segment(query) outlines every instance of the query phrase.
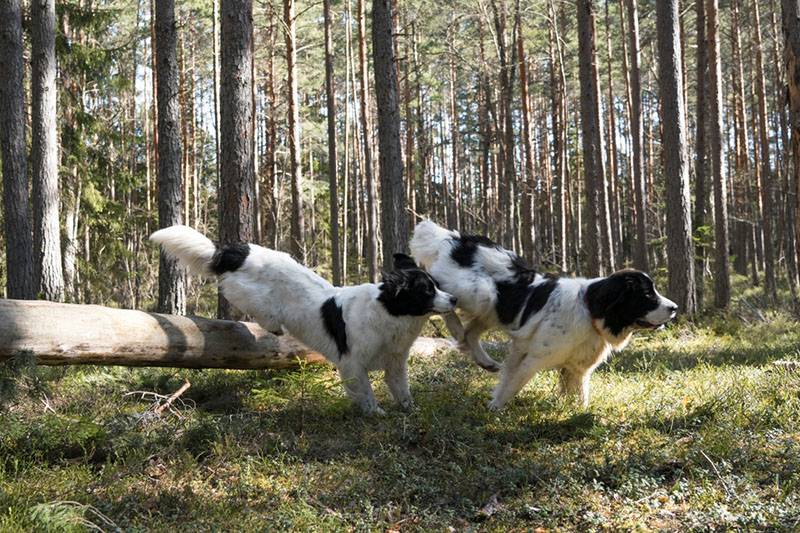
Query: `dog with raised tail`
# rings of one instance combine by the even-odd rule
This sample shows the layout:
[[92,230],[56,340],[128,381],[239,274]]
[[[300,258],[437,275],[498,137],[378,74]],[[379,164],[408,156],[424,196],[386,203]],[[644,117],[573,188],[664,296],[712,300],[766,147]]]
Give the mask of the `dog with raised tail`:
[[413,404],[408,382],[407,362],[410,348],[431,314],[453,312],[456,298],[439,289],[430,275],[418,267],[411,257],[403,254],[394,254],[394,271],[384,274],[381,283],[342,287],[336,287],[286,254],[253,244],[233,244],[220,247],[192,228],[178,225],[155,231],[149,239],[160,245],[166,254],[176,259],[193,274],[217,279],[225,298],[241,311],[253,317],[266,330],[275,333],[285,330],[310,348],[319,352],[338,368],[347,395],[366,414],[384,414],[374,398],[368,371],[383,370],[385,381],[394,400],[404,409],[410,409]]
[[458,298],[458,307],[467,319],[464,326],[455,313],[445,315],[445,322],[462,350],[470,353],[478,365],[490,370],[499,370],[499,366],[484,350],[480,342],[481,333],[490,328],[502,328],[511,338],[510,352],[504,362],[500,380],[494,391],[489,407],[494,410],[502,408],[539,370],[559,369],[562,392],[577,395],[585,407],[589,403],[589,379],[595,368],[605,360],[611,351],[624,349],[635,331],[663,326],[676,316],[678,305],[658,293],[651,278],[645,273],[634,270],[624,270],[602,278],[565,278],[536,272],[519,257],[483,236],[465,235],[441,227],[429,220],[423,220],[416,227],[410,245],[412,255],[437,281],[441,288]]

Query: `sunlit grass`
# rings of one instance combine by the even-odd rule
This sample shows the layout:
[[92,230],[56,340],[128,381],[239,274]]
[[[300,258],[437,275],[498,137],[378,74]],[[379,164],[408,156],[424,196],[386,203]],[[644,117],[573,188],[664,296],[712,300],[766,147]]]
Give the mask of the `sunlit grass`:
[[[391,407],[389,395],[380,380],[375,381],[379,401],[390,407],[385,418],[363,418],[347,402],[331,367],[307,367],[299,371],[205,371],[109,368],[20,368],[10,378],[17,386],[7,393],[0,421],[0,530],[84,530],[89,522],[107,530],[302,529],[410,529],[477,528],[502,531],[512,528],[601,529],[796,529],[800,523],[800,372],[773,364],[774,360],[800,359],[800,327],[786,312],[745,313],[736,302],[733,312],[643,335],[593,375],[591,408],[584,410],[558,396],[553,372],[538,375],[502,414],[484,409],[497,376],[484,372],[455,352],[411,361],[411,382],[417,408],[409,415]],[[193,383],[173,412],[160,418],[147,413],[151,402],[124,393],[141,389],[169,395],[186,379]]]

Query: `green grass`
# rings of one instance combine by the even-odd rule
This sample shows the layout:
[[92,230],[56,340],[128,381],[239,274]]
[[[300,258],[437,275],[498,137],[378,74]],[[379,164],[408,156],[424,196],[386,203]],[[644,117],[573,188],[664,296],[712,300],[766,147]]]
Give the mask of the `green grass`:
[[[454,353],[411,361],[411,382],[417,408],[409,415],[391,407],[385,418],[363,418],[349,405],[331,368],[318,366],[292,371],[196,371],[97,367],[33,368],[23,359],[0,376],[0,530],[80,531],[97,527],[106,530],[339,530],[518,529],[597,530],[601,529],[796,530],[800,527],[800,373],[771,364],[776,359],[800,359],[800,325],[783,313],[734,313],[641,336],[593,375],[591,407],[586,411],[559,397],[553,372],[538,375],[499,415],[484,409],[496,378]],[[193,384],[171,412],[159,417],[150,413],[151,401],[126,392],[147,391],[170,395],[186,378]],[[376,380],[380,402],[390,407],[387,389]]]

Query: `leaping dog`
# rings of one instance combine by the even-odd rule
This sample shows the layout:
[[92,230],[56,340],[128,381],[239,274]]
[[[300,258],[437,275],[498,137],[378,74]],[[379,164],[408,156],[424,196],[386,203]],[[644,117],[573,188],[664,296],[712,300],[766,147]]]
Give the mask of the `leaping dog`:
[[452,312],[457,301],[453,296],[438,289],[432,277],[417,266],[411,257],[401,254],[394,255],[394,271],[384,275],[381,283],[342,287],[335,287],[311,270],[299,264],[287,254],[252,244],[235,244],[219,247],[203,235],[189,227],[177,225],[154,232],[149,238],[194,274],[217,278],[225,298],[240,310],[253,317],[262,327],[271,332],[286,331],[309,347],[321,353],[337,367],[348,395],[366,414],[384,414],[375,399],[368,375],[369,371],[382,369],[391,395],[401,407],[407,409],[413,405],[408,383],[407,364],[410,347],[431,314]]

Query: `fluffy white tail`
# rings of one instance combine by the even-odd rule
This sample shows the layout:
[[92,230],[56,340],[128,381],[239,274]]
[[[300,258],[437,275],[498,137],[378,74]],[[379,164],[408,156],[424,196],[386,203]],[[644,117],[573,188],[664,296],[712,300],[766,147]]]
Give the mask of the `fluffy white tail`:
[[156,231],[150,236],[150,240],[162,246],[163,250],[167,255],[176,259],[193,274],[209,277],[214,275],[211,269],[212,260],[217,246],[206,237],[192,228],[180,224]]
[[437,260],[442,244],[445,240],[458,236],[457,232],[448,230],[438,225],[429,219],[421,220],[416,226],[410,244],[410,249],[413,256],[421,265],[427,268]]

